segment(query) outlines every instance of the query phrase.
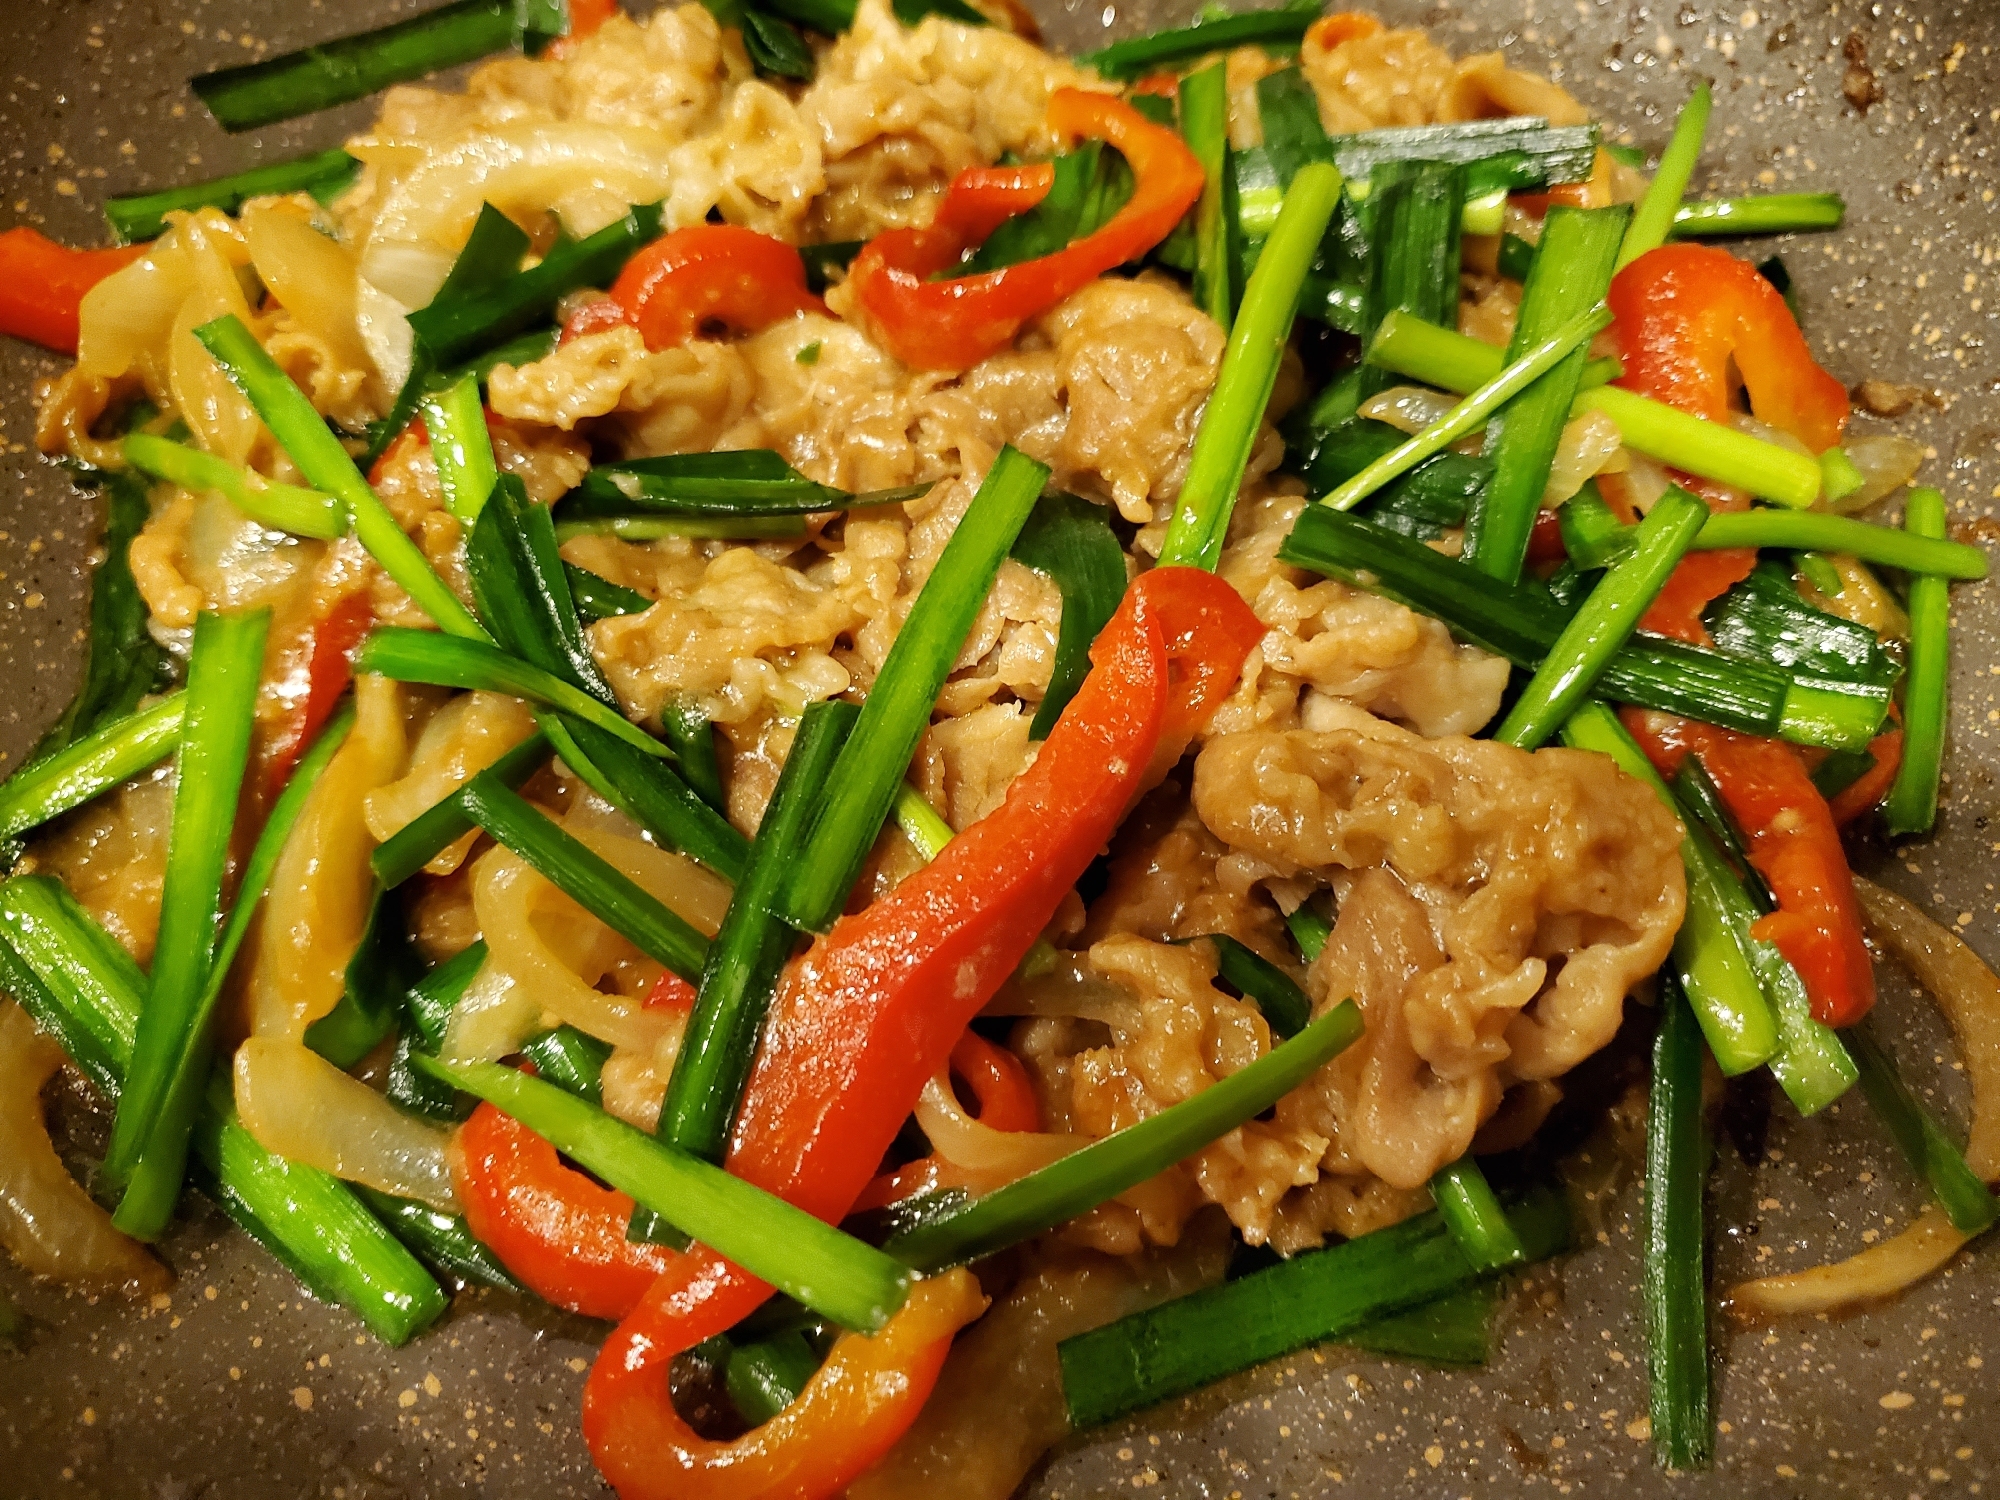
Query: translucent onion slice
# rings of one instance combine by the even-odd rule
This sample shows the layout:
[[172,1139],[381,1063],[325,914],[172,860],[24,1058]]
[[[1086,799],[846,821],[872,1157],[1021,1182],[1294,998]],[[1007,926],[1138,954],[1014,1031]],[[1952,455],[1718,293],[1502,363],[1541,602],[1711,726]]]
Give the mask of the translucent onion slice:
[[1056,1133],[1000,1131],[965,1113],[950,1085],[947,1073],[928,1081],[916,1106],[915,1119],[937,1154],[951,1165],[992,1180],[986,1191],[1002,1186],[1055,1161],[1089,1143],[1090,1137]]
[[1853,439],[1845,445],[1849,457],[1863,477],[1863,486],[1828,507],[1838,513],[1851,514],[1868,509],[1911,481],[1923,463],[1925,453],[1924,446],[1898,434],[1876,434]]
[[[1854,880],[1873,939],[1904,964],[1938,1004],[1955,1033],[1972,1090],[1972,1118],[1966,1153],[1969,1166],[1989,1184],[2000,1176],[2000,981],[1967,945],[1905,899],[1858,876]],[[1941,1269],[1968,1240],[1951,1225],[1943,1210],[1933,1203],[1903,1233],[1845,1260],[1797,1273],[1740,1283],[1727,1294],[1731,1315],[1748,1322],[1790,1315],[1822,1313],[1892,1296]]]
[[67,1173],[47,1134],[40,1089],[64,1060],[60,1047],[36,1029],[31,1019],[11,1001],[0,999],[0,1244],[30,1273],[68,1281],[119,1288],[135,1294],[149,1294],[170,1285],[171,1275],[140,1245],[113,1228],[109,1217]]
[[426,306],[443,283],[484,202],[518,219],[556,209],[572,234],[582,238],[614,221],[632,204],[650,204],[669,196],[671,145],[665,136],[647,129],[569,122],[508,124],[460,139],[426,156],[391,186],[376,218],[361,263],[361,277],[408,310]]
[[402,1112],[382,1095],[298,1043],[255,1036],[244,1043],[235,1057],[235,1097],[242,1123],[261,1146],[279,1156],[322,1170],[341,1178],[451,1213],[458,1209],[446,1159],[447,1132]]

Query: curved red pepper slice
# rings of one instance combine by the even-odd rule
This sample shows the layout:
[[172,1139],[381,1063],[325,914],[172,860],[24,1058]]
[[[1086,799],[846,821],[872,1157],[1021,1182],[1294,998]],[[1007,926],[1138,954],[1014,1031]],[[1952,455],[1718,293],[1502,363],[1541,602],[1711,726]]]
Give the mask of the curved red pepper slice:
[[1797,751],[1789,745],[1667,715],[1627,710],[1624,719],[1662,775],[1671,775],[1688,753],[1696,756],[1746,840],[1751,863],[1768,885],[1779,908],[1752,924],[1751,935],[1774,944],[1799,973],[1811,1001],[1814,1018],[1829,1026],[1847,1026],[1863,1017],[1876,999],[1872,963],[1864,942],[1859,905],[1832,811],[1814,786]]
[[729,224],[702,224],[670,232],[636,254],[617,278],[607,298],[586,305],[565,325],[564,340],[629,322],[638,328],[649,349],[656,351],[684,344],[714,325],[733,333],[750,333],[803,311],[825,311],[823,302],[808,289],[804,264],[796,249],[770,236]]
[[889,230],[868,243],[854,261],[848,283],[890,353],[913,368],[962,370],[1009,344],[1024,323],[1054,307],[1098,276],[1139,256],[1166,237],[1198,198],[1205,180],[1201,167],[1177,132],[1150,122],[1129,104],[1107,95],[1062,88],[1051,97],[1047,118],[1058,133],[1107,141],[1123,155],[1135,175],[1134,194],[1109,222],[1056,253],[977,275],[930,281],[959,261],[1005,219],[1039,204],[1053,179],[1051,168],[981,168],[964,173],[949,187],[929,228]]
[[[945,1064],[970,1020],[1006,980],[1146,784],[1163,734],[1190,735],[1217,707],[1264,629],[1231,587],[1199,569],[1165,568],[1139,578],[1091,650],[1093,668],[1029,769],[1014,782],[1002,807],[951,841],[939,858],[862,912],[843,918],[784,975],[744,1098],[727,1163],[732,1172],[831,1222],[844,1217],[869,1182],[927,1080]],[[704,1249],[676,1260],[605,1346],[585,1390],[583,1428],[599,1467],[625,1500],[680,1500],[700,1493],[665,1456],[704,1451],[672,1406],[666,1383],[670,1358],[740,1320],[769,1296],[769,1287]],[[730,1491],[743,1500],[766,1493],[814,1499],[836,1493],[853,1475],[831,1466],[815,1471],[792,1470],[785,1489]]]
[[678,1256],[661,1246],[631,1242],[625,1235],[634,1207],[633,1200],[564,1165],[551,1143],[490,1105],[481,1104],[459,1129],[452,1148],[454,1187],[471,1230],[524,1285],[554,1305],[591,1317],[613,1319],[625,1317]]
[[[1867,747],[1873,763],[1869,769],[1830,800],[1829,806],[1836,824],[1844,827],[1855,818],[1877,806],[1891,789],[1901,765],[1904,736],[1902,728],[1898,725],[1876,736]],[[1898,711],[1891,705],[1892,716]]]
[[78,347],[80,301],[96,284],[147,252],[147,245],[97,249],[73,249],[51,240],[31,227],[19,226],[0,233],[0,334],[32,341],[56,352],[74,355]]
[[950,1060],[951,1074],[964,1081],[977,1103],[977,1121],[992,1129],[1009,1132],[1036,1132],[1042,1127],[1039,1103],[1024,1064],[1015,1054],[968,1029],[953,1048]]
[[[1732,365],[1742,378],[1754,415],[1798,438],[1816,454],[1838,443],[1850,410],[1845,388],[1816,364],[1795,319],[1777,289],[1754,267],[1714,247],[1671,243],[1636,259],[1614,278],[1607,297],[1624,367],[1621,386],[1712,421],[1728,421]],[[1756,560],[1753,549],[1688,554],[1640,622],[1640,629],[1704,645],[1710,640],[1699,616],[1708,603],[1749,574]],[[1740,508],[1745,502],[1704,484],[1689,484],[1715,508]]]
[[352,680],[352,660],[373,621],[372,604],[366,591],[344,595],[312,629],[305,697],[290,713],[284,729],[270,751],[265,772],[266,791],[273,795],[281,790],[297,760],[325,725]]

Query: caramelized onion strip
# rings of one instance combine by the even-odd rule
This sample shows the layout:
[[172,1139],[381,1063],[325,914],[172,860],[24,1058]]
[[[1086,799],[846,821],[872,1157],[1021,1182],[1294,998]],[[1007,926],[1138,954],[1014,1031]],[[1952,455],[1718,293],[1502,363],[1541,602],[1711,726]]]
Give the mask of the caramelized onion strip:
[[[2000,979],[1963,941],[1896,894],[1857,876],[1854,882],[1874,941],[1904,964],[1940,1007],[1955,1034],[1971,1085],[1972,1117],[1966,1153],[1968,1164],[1989,1184],[2000,1176]],[[1968,1239],[1951,1225],[1943,1210],[1933,1203],[1903,1233],[1840,1262],[1788,1275],[1763,1278],[1736,1285],[1727,1296],[1732,1316],[1747,1322],[1792,1315],[1827,1312],[1895,1295],[1945,1266]]]

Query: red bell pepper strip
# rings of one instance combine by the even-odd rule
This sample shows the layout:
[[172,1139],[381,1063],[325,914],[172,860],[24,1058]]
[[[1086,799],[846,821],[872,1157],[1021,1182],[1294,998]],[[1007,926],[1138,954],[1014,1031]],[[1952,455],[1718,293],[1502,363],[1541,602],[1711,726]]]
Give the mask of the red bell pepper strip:
[[661,1009],[691,1012],[697,998],[697,989],[685,979],[671,971],[663,971],[642,1001],[642,1007],[649,1010]]
[[[1900,725],[1878,734],[1867,748],[1873,762],[1872,767],[1832,798],[1829,804],[1835,823],[1842,827],[1879,804],[1893,785],[1902,760],[1904,734]],[[1892,704],[1892,715],[1897,712]]]
[[1033,1132],[1041,1129],[1040,1106],[1023,1062],[1013,1053],[968,1029],[953,1048],[950,1060],[951,1073],[966,1084],[977,1103],[977,1121],[993,1129],[1010,1132]]
[[552,1144],[489,1104],[481,1104],[457,1131],[451,1149],[454,1187],[471,1230],[525,1286],[556,1306],[591,1317],[615,1319],[626,1316],[678,1255],[662,1246],[629,1241],[625,1234],[634,1209],[633,1200],[564,1165]]
[[[1742,377],[1754,415],[1801,440],[1816,454],[1838,443],[1850,410],[1845,388],[1817,365],[1780,292],[1751,265],[1713,247],[1671,243],[1637,258],[1614,278],[1607,298],[1624,367],[1619,385],[1706,419],[1728,421],[1732,367]],[[1756,558],[1750,548],[1688,554],[1642,619],[1639,629],[1699,644],[1710,643],[1700,617],[1703,607],[1750,573]],[[1691,484],[1716,509],[1740,509],[1748,502],[1711,486]]]
[[19,226],[0,234],[0,334],[25,339],[57,352],[74,355],[78,347],[80,300],[99,282],[146,253],[147,245],[99,249],[72,249],[51,240],[31,227]]
[[808,290],[804,265],[796,249],[769,236],[731,224],[702,224],[671,232],[640,251],[624,268],[607,297],[584,306],[566,324],[563,341],[627,323],[637,326],[649,349],[656,351],[685,344],[711,326],[748,334],[803,311],[825,311],[823,302]]
[[543,57],[558,60],[568,56],[578,42],[595,33],[607,21],[621,12],[617,0],[567,0],[568,31],[543,50]]
[[[872,1178],[926,1082],[945,1065],[970,1020],[1004,983],[1145,785],[1163,734],[1190,733],[1217,708],[1264,630],[1231,586],[1198,569],[1164,567],[1140,577],[1091,650],[1093,668],[1031,767],[1016,780],[1001,808],[955,838],[933,862],[858,914],[847,916],[786,970],[746,1090],[726,1164],[731,1172],[831,1222],[844,1217]],[[625,1500],[679,1500],[716,1493],[724,1457],[690,1431],[671,1405],[666,1378],[671,1357],[732,1326],[770,1296],[769,1287],[702,1248],[676,1260],[605,1346],[584,1391],[584,1431],[599,1467]],[[731,1500],[816,1500],[837,1493],[856,1473],[845,1451],[795,1463],[767,1487],[738,1474]]]
[[352,660],[373,623],[372,603],[365,591],[344,595],[312,629],[305,696],[294,708],[271,751],[266,766],[266,786],[272,793],[282,787],[296,761],[323,728],[352,681]]
[[1166,238],[1199,196],[1205,179],[1200,164],[1176,131],[1151,123],[1128,103],[1106,95],[1061,88],[1050,99],[1048,122],[1058,134],[1108,141],[1127,160],[1135,178],[1134,194],[1109,222],[1058,252],[989,272],[940,280],[929,279],[955,265],[1005,219],[1031,208],[1045,196],[1054,174],[1049,167],[971,169],[952,182],[928,228],[890,230],[870,241],[854,260],[848,284],[888,350],[913,368],[962,370],[1009,344],[1025,322],[1051,309],[1105,272],[1134,259]]
[[1780,741],[1749,736],[1669,715],[1626,710],[1625,721],[1662,775],[1672,775],[1686,755],[1694,753],[1747,842],[1750,862],[1764,879],[1779,907],[1751,924],[1752,935],[1777,947],[1802,978],[1816,1019],[1835,1028],[1852,1024],[1866,1014],[1875,999],[1874,969],[1863,938],[1859,904],[1833,815],[1794,748]]

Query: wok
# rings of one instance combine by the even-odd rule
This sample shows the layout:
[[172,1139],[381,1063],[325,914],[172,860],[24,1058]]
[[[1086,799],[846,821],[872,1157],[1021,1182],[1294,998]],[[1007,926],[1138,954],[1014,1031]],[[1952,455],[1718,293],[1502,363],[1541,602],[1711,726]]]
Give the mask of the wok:
[[[1502,1306],[1496,1357],[1485,1370],[1445,1371],[1330,1350],[1301,1352],[1132,1421],[1075,1438],[1032,1478],[1027,1493],[1052,1500],[1129,1490],[1178,1497],[1601,1495],[1748,1496],[1978,1494],[2000,1467],[2000,1324],[2000,1259],[1986,1242],[1897,1302],[1837,1321],[1795,1321],[1720,1337],[1718,1465],[1706,1476],[1666,1476],[1653,1466],[1637,1298],[1636,1181],[1629,1096],[1566,1156],[1585,1220],[1578,1252],[1521,1280]],[[1988,537],[2000,487],[2000,366],[1990,349],[2000,294],[1990,263],[1999,247],[2000,9],[1987,0],[1726,0],[1387,2],[1388,19],[1424,25],[1457,52],[1504,46],[1516,62],[1554,76],[1634,143],[1657,149],[1694,73],[1717,80],[1716,113],[1695,191],[1839,188],[1850,206],[1844,231],[1783,243],[1812,343],[1839,378],[1905,381],[1940,393],[1894,424],[1932,448],[1925,476],[1948,491],[1955,522]],[[400,1352],[375,1343],[343,1312],[311,1302],[264,1254],[197,1199],[163,1248],[178,1284],[149,1307],[62,1293],[0,1265],[0,1287],[38,1322],[25,1353],[0,1353],[0,1495],[206,1500],[564,1497],[604,1495],[577,1432],[578,1397],[598,1329],[500,1295],[467,1294],[445,1323]],[[192,73],[382,22],[409,9],[379,0],[11,0],[0,45],[0,225],[30,222],[71,243],[101,242],[103,195],[210,176],[338,141],[370,117],[367,102],[235,139],[215,129],[183,86]],[[1742,1085],[1725,1111],[1711,1199],[1716,1283],[1847,1254],[1920,1208],[1922,1193],[1858,1100],[1807,1123]],[[29,391],[57,362],[0,340],[0,753],[16,761],[73,691],[82,621],[82,567],[96,539],[94,505],[34,455]],[[1986,585],[1957,590],[1952,752],[1937,835],[1860,861],[2000,960],[1994,885],[2000,598]],[[1884,1028],[1906,1070],[1962,1132],[1965,1093],[1932,1010],[1885,971]],[[1038,7],[1052,40],[1075,47],[1186,17],[1188,0]],[[81,1096],[56,1090],[52,1109],[78,1167],[101,1146],[101,1125]],[[1852,34],[1883,93],[1864,115],[1844,94]]]

